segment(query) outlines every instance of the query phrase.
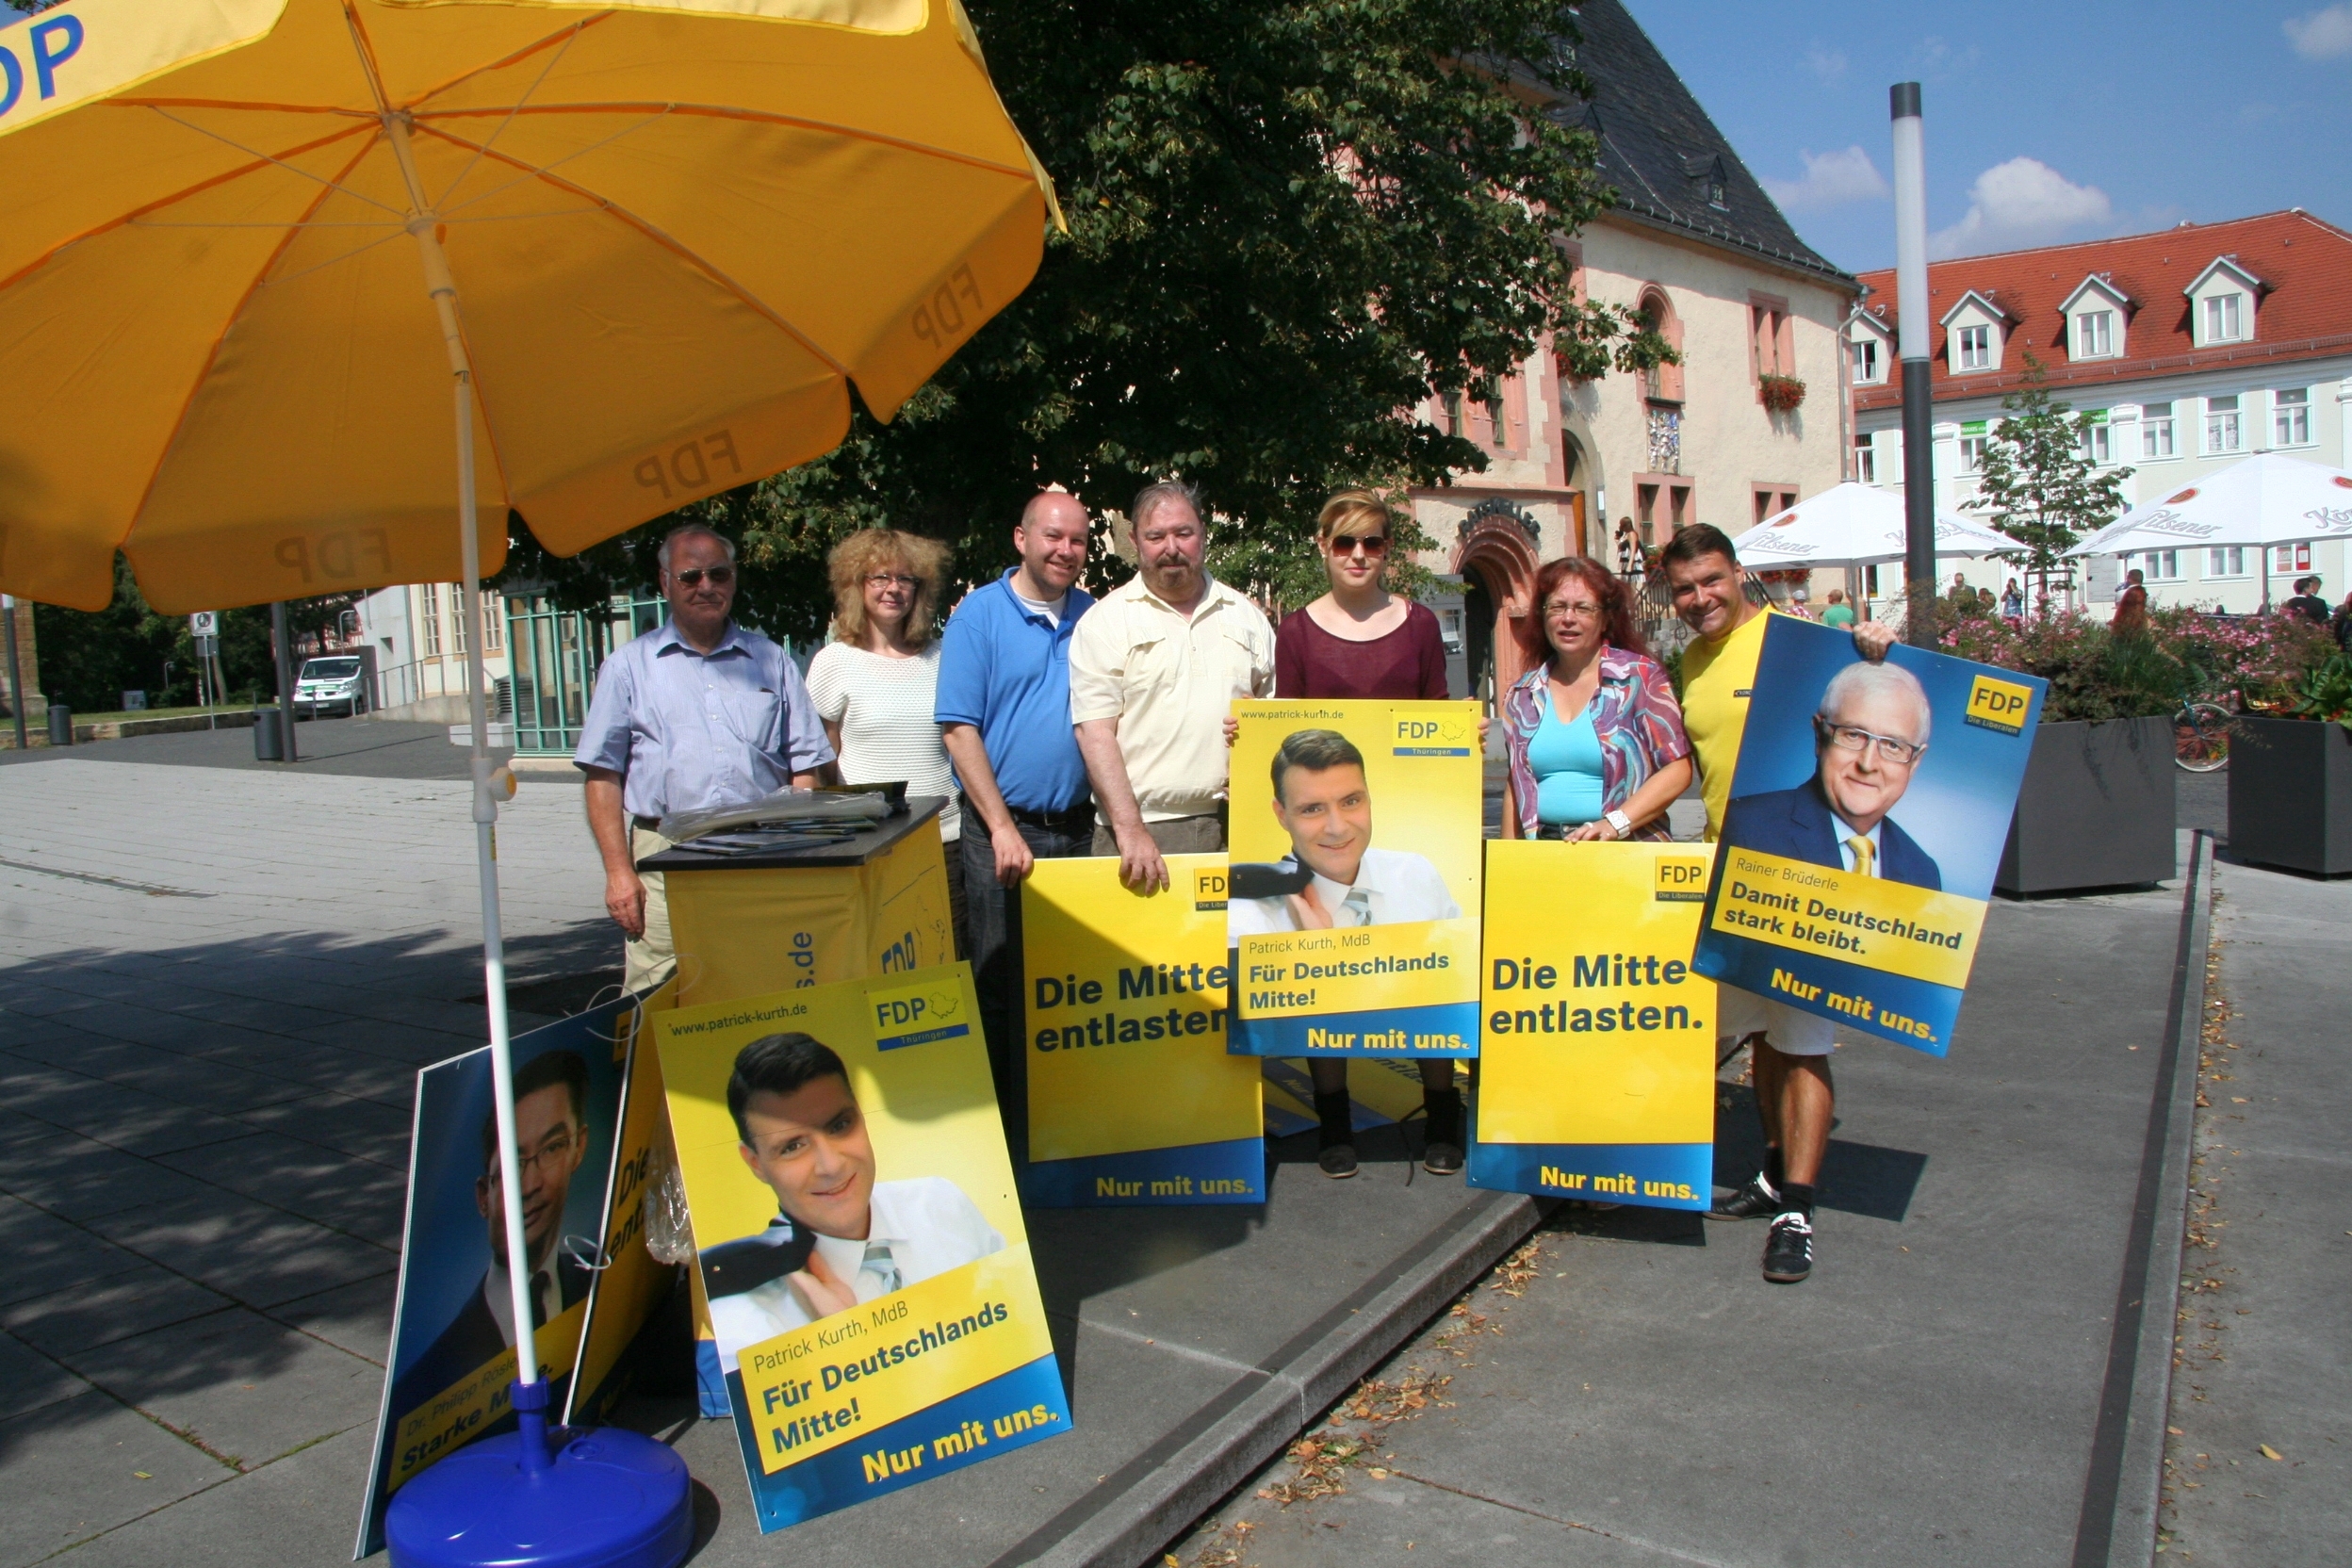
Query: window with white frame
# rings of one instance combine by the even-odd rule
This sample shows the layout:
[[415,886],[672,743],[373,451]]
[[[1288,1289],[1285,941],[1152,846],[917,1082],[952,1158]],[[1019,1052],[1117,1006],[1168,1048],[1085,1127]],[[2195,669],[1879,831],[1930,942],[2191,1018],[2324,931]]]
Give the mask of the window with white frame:
[[2105,411],[2093,411],[2092,421],[2082,432],[2081,447],[2083,456],[2094,464],[2104,465],[2113,462],[2111,433]]
[[1975,422],[1964,427],[1958,442],[1959,466],[1962,474],[1977,474],[1983,470],[1984,456],[1989,438],[1984,422]]
[[2310,393],[2308,388],[2277,389],[2272,393],[2273,444],[2277,446],[2305,445],[2311,442]]
[[2238,291],[2209,296],[2204,302],[2204,338],[2207,343],[2237,341],[2242,337],[2242,313],[2244,295]]
[[2279,546],[2272,547],[2270,570],[2275,574],[2308,571],[2311,564],[2311,546],[2308,543]]
[[2176,455],[2174,405],[2167,402],[2141,405],[2142,457],[2149,459],[2170,458]]
[[1866,484],[1876,484],[1877,479],[1874,442],[1869,434],[1856,436],[1854,443],[1854,470],[1856,481]]
[[2075,317],[2075,331],[2071,357],[2077,359],[2104,358],[2114,354],[2113,332],[2115,313],[2111,310],[2082,311]]
[[502,596],[485,590],[482,595],[485,653],[496,655],[503,651],[503,617]]
[[2243,429],[2239,397],[2235,394],[2206,399],[2205,435],[2204,450],[2208,453],[2226,453],[2239,451],[2243,446]]
[[1962,371],[1973,371],[1992,368],[1991,327],[1987,325],[1979,324],[1960,327],[1954,336],[1960,362],[1957,368]]
[[466,619],[465,610],[465,596],[461,583],[450,583],[449,595],[452,649],[457,657],[464,658],[468,654]]
[[421,657],[438,658],[443,652],[443,640],[439,603],[439,588],[437,584],[426,583],[418,586],[419,605],[419,626],[421,632]]
[[2148,582],[2173,581],[2180,580],[2180,553],[2178,548],[2136,553],[2126,557],[2126,570],[2139,569]]
[[1850,344],[1854,381],[1859,384],[1874,384],[1883,381],[1883,362],[1878,340],[1873,337],[1852,340]]
[[2207,580],[2246,577],[2246,549],[2243,547],[2208,547],[2206,554],[2205,576]]

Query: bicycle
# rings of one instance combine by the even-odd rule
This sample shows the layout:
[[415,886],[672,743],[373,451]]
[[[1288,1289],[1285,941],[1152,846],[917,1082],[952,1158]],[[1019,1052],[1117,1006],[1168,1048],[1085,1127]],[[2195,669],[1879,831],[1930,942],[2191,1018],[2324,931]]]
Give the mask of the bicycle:
[[2218,702],[2189,697],[2173,717],[2176,765],[2187,772],[2205,774],[2225,769],[2229,762],[2230,743],[2235,717],[2230,709]]

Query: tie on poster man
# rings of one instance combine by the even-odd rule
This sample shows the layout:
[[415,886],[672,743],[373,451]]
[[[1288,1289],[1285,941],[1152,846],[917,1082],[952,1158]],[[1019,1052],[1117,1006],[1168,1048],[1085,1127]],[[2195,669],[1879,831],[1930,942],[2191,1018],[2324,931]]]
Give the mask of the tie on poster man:
[[1939,1057],[1948,1052],[2048,684],[2039,678],[1902,645],[1881,664],[1863,661],[1845,633],[1778,615],[1766,629],[1692,966],[1699,973]]
[[654,1021],[678,1165],[733,1420],[760,1530],[773,1531],[1066,1431],[1071,1424],[1015,1190],[967,963],[675,1010]]
[[1265,1200],[1262,1080],[1256,1061],[1230,1054],[1226,856],[1168,856],[1169,888],[1146,895],[1122,886],[1116,858],[1039,859],[1021,889],[1030,1148],[1020,1184],[1025,1202],[1051,1207],[1262,1203]]
[[1233,1052],[1264,1056],[1471,1057],[1478,1054],[1483,800],[1477,705],[1468,701],[1235,701],[1229,827],[1232,864],[1227,930],[1234,950]]

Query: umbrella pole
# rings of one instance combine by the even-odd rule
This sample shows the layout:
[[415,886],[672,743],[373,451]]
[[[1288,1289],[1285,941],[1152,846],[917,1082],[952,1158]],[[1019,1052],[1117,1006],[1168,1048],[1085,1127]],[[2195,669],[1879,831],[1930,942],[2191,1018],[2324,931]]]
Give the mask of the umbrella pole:
[[513,775],[495,779],[486,746],[487,710],[476,508],[473,386],[470,363],[458,320],[456,286],[413,158],[405,119],[389,113],[384,118],[385,132],[410,194],[413,213],[406,226],[418,244],[430,295],[435,306],[454,380],[462,572],[460,590],[466,630],[471,730],[470,766],[483,935],[483,958],[504,1233],[516,1355],[516,1409],[524,1435],[524,1463],[531,1469],[545,1468],[547,1459],[544,1437],[546,1396],[537,1361],[531,1269],[524,1229],[495,836],[498,792],[512,797]]

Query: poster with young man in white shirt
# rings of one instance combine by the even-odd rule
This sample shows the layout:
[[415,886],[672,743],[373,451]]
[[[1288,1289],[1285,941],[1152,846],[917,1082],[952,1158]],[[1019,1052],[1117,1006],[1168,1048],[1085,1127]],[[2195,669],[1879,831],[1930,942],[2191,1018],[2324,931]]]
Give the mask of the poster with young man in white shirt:
[[1714,863],[1692,970],[1751,994],[1940,1056],[1947,1052],[2028,758],[2046,683],[2035,678],[1898,644],[1882,663],[1866,661],[1847,634],[1778,616],[1765,629]]
[[1352,701],[1237,703],[1228,935],[1235,949],[1233,1051],[1261,1055],[1468,1056],[1476,1055],[1481,804],[1476,708],[1469,703]]
[[655,1021],[678,1156],[721,1368],[761,1530],[775,1530],[1067,1429],[1070,1421],[1015,1194],[967,964],[672,1011]]

